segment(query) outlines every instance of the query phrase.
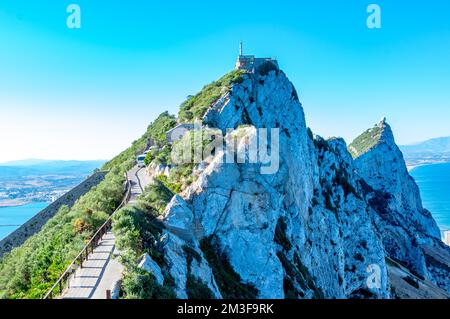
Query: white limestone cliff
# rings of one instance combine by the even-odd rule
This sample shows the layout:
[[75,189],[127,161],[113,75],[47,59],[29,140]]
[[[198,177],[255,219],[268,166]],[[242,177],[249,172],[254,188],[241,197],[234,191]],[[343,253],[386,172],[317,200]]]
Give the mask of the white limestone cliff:
[[[198,172],[199,176],[181,196],[175,196],[167,207],[164,216],[169,240],[164,249],[176,287],[177,297],[187,298],[186,283],[188,271],[206,284],[216,298],[225,297],[216,266],[210,263],[203,242],[209,240],[221,258],[225,258],[240,279],[240,284],[255,287],[257,298],[390,298],[390,286],[385,259],[386,236],[382,233],[393,227],[391,222],[383,222],[382,217],[372,203],[374,190],[378,189],[389,196],[389,209],[398,212],[407,229],[424,233],[416,239],[436,238],[435,222],[422,207],[418,190],[406,176],[399,162],[396,175],[392,176],[392,168],[382,164],[373,167],[369,154],[354,162],[343,139],[324,140],[318,136],[314,138],[306,126],[304,112],[294,87],[282,71],[272,70],[267,75],[245,74],[241,82],[234,85],[222,102],[209,110],[204,117],[206,124],[225,130],[229,128],[239,130],[251,140],[256,132],[255,128],[278,128],[280,132],[279,145],[279,170],[273,174],[261,174],[261,164],[224,163],[221,159],[222,153],[218,151],[214,158]],[[386,129],[387,142],[378,146],[384,154],[384,159],[402,161]],[[200,262],[195,261],[188,270],[187,258],[183,250],[185,244],[201,256]],[[407,233],[402,233],[404,254],[413,252],[414,236],[407,239]],[[376,285],[368,284],[376,269]],[[388,174],[393,181],[388,182],[378,175]],[[402,216],[401,209],[411,213]],[[246,128],[238,127],[244,124],[251,126]],[[238,147],[247,147],[243,141]],[[403,230],[395,228],[393,232]]]
[[[384,119],[371,130],[375,143],[368,149],[363,150],[355,160],[355,164],[358,174],[368,183],[367,198],[375,213],[372,215],[374,223],[383,239],[383,243],[388,256],[406,266],[417,275],[430,280],[436,283],[440,281],[440,286],[449,291],[450,273],[445,274],[430,265],[430,258],[424,251],[424,247],[436,247],[432,250],[439,250],[450,259],[450,251],[443,246],[440,239],[440,231],[430,212],[423,208],[419,189],[413,178],[409,174],[402,154],[395,142],[392,130]],[[363,134],[362,142],[368,136]],[[450,269],[450,264],[447,264],[446,269]]]

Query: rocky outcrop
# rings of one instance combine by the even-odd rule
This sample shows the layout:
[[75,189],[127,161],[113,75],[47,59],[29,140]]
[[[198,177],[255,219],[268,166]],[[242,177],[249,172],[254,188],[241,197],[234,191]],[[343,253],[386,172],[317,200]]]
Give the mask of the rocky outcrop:
[[[248,149],[251,142],[259,138],[257,128],[277,128],[279,133],[279,159],[277,170],[269,175],[264,173],[265,164],[239,161],[232,163],[223,161],[224,150],[216,152],[213,159],[198,172],[198,178],[181,194],[174,197],[167,207],[163,218],[169,239],[164,249],[171,275],[175,280],[177,297],[186,298],[189,276],[199,277],[217,298],[390,298],[391,290],[386,262],[386,252],[394,252],[393,240],[399,248],[397,260],[410,260],[409,266],[414,266],[416,271],[429,269],[422,250],[415,246],[429,244],[437,240],[436,225],[427,211],[422,208],[417,187],[409,176],[386,123],[380,138],[372,143],[355,162],[342,139],[325,140],[312,134],[306,125],[303,109],[294,87],[282,71],[273,70],[265,74],[244,74],[241,79],[220,102],[208,110],[204,118],[207,125],[218,128],[227,133],[227,140],[237,139],[237,151]],[[194,268],[190,254],[197,255]],[[390,166],[379,161],[394,162]],[[377,152],[386,153],[380,159]]]
[[[388,256],[407,267],[419,277],[432,281],[448,291],[449,287],[450,274],[448,271],[450,263],[448,263],[445,271],[438,267],[432,266],[426,261],[432,259],[423,251],[433,251],[440,250],[449,257],[443,259],[447,261],[450,256],[450,249],[445,253],[446,247],[441,243],[439,228],[428,210],[423,208],[419,189],[413,178],[409,174],[402,154],[395,142],[391,128],[384,119],[370,130],[372,137],[370,141],[363,141],[370,138],[366,131],[362,137],[358,137],[359,147],[349,146],[358,153],[354,162],[358,173],[367,184],[365,188],[365,195],[375,214],[372,215],[374,225],[383,239],[383,244]],[[361,145],[372,145],[367,149],[361,152]]]
[[6,253],[10,252],[13,248],[21,246],[28,238],[40,231],[47,221],[53,217],[64,204],[69,207],[72,207],[79,198],[91,190],[91,188],[99,184],[105,178],[106,172],[96,172],[70,191],[65,194],[38,213],[28,221],[4,239],[0,241],[0,258]]
[[[185,260],[175,260],[181,253],[176,241],[189,242],[195,247],[201,246],[201,241],[214,235],[217,253],[226,257],[234,272],[238,273],[242,285],[251,284],[256,289],[258,298],[283,298],[289,296],[309,298],[316,297],[350,297],[366,290],[367,266],[374,263],[380,266],[380,287],[372,292],[366,292],[376,297],[387,297],[389,293],[382,244],[372,228],[364,200],[353,194],[346,194],[342,185],[335,183],[337,167],[351,171],[352,160],[342,140],[333,141],[326,150],[308,134],[302,107],[298,100],[296,91],[282,71],[272,71],[267,76],[245,75],[241,83],[233,87],[227,100],[221,108],[214,108],[209,111],[221,113],[206,117],[215,120],[209,123],[223,130],[234,128],[242,131],[238,135],[247,137],[238,143],[238,149],[247,147],[246,142],[255,138],[256,128],[278,128],[280,133],[279,151],[280,157],[279,170],[274,174],[261,174],[261,164],[237,163],[224,163],[222,159],[223,153],[218,153],[186,193],[185,204],[177,195],[167,209],[166,221],[171,231],[169,237],[177,237],[172,244],[166,246],[166,254],[171,259],[173,266],[172,276],[181,283],[177,292],[180,297],[185,297],[182,287],[185,276]],[[350,176],[346,182],[356,188],[356,177]],[[244,129],[238,127],[245,124],[252,126]],[[194,236],[188,237],[190,231]],[[212,269],[213,274],[219,270]]]
[[153,162],[147,166],[146,171],[147,175],[151,178],[154,178],[161,175],[169,176],[170,171],[170,167],[161,164],[157,164]]
[[156,281],[159,285],[163,285],[164,281],[164,279],[163,275],[159,266],[151,257],[151,256],[146,253],[141,257],[141,259],[138,264],[138,267],[150,273],[155,277]]
[[370,150],[355,158],[355,165],[359,174],[368,184],[374,190],[390,197],[388,201],[388,207],[392,213],[388,215],[392,223],[402,225],[410,234],[418,238],[426,239],[431,236],[438,239],[441,237],[439,229],[430,212],[423,208],[419,189],[413,178],[409,174],[402,154],[395,142],[393,134],[389,125],[383,119],[376,127],[380,132],[379,140]]

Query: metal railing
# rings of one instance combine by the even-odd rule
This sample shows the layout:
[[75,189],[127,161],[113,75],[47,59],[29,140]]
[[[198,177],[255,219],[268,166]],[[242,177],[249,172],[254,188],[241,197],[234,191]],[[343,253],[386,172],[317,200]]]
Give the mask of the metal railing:
[[89,254],[93,252],[98,245],[103,236],[108,232],[111,227],[112,223],[112,219],[115,213],[121,209],[129,200],[131,193],[131,185],[127,173],[125,173],[126,179],[126,192],[124,197],[121,203],[105,222],[95,233],[89,241],[66,269],[65,271],[54,285],[50,289],[44,296],[43,299],[53,299],[54,292],[57,288],[59,292],[58,296],[62,294],[64,290],[66,285],[70,279],[71,275],[76,271],[78,267],[83,268],[83,262],[88,260]]

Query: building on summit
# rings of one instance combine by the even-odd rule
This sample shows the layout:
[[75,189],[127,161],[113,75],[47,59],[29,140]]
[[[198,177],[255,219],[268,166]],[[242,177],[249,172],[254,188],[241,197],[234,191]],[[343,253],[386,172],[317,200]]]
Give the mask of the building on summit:
[[241,40],[240,45],[240,51],[235,65],[235,69],[240,70],[245,70],[251,73],[255,73],[256,70],[262,65],[267,62],[269,62],[273,64],[276,68],[278,68],[278,64],[277,60],[270,58],[257,58],[253,55],[244,55],[243,52],[243,44]]

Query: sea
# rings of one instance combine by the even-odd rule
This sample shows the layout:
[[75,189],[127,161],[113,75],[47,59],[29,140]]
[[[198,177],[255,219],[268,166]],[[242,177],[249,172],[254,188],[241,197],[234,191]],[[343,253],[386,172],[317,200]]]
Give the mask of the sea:
[[416,180],[420,190],[424,207],[429,210],[436,221],[441,231],[450,230],[450,163],[445,163],[441,164],[436,164],[420,166],[412,169],[409,174]]
[[33,202],[28,204],[20,206],[8,207],[0,207],[0,241],[7,236],[26,222],[40,211],[49,205],[49,203],[41,202]]

